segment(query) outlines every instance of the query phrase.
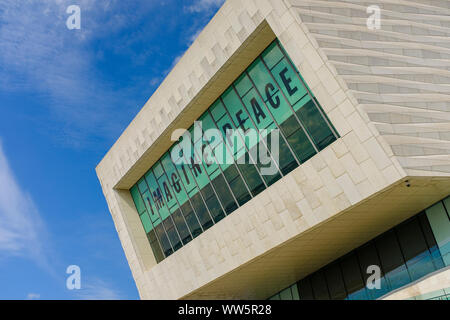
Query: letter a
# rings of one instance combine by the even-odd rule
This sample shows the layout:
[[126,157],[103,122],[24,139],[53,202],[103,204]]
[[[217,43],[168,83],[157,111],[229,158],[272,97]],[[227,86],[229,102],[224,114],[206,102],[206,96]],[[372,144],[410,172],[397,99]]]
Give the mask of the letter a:
[[72,274],[67,278],[66,283],[66,285],[67,289],[71,290],[76,289],[80,289],[81,287],[81,271],[79,266],[75,265],[70,265],[69,267],[68,265],[66,272],[68,274]]
[[67,18],[66,23],[66,25],[69,30],[76,29],[81,29],[81,10],[79,6],[77,5],[71,5],[67,8],[66,13],[68,14],[72,14]]

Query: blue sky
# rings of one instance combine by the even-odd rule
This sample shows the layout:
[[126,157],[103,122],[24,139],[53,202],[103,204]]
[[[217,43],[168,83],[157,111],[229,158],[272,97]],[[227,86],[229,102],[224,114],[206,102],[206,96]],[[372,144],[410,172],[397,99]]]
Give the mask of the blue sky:
[[[0,0],[0,299],[138,299],[136,288],[95,173],[95,168],[106,152],[156,89],[165,76],[222,4],[223,0],[39,0],[34,1]],[[81,290],[67,290],[66,285],[66,267],[77,264],[81,269]],[[66,27],[67,7],[73,4],[81,7],[81,30],[70,30]]]

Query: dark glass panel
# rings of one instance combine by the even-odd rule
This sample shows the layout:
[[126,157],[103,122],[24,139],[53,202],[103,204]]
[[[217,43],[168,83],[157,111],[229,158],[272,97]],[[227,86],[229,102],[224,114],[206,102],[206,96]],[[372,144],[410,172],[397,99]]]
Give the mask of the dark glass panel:
[[213,189],[209,183],[208,185],[204,187],[201,191],[211,215],[216,223],[225,217],[225,215],[219,202],[215,194]]
[[366,291],[359,264],[357,257],[355,253],[352,253],[345,256],[340,262],[345,285],[348,292],[348,299],[359,300],[368,299]]
[[153,252],[157,263],[158,263],[164,259],[164,256],[160,246],[156,237],[155,231],[153,230],[147,234],[147,237]]
[[[297,167],[299,166],[287,144],[280,133],[278,142],[279,146],[279,151],[278,155],[279,159],[277,162],[282,173],[285,175],[287,174]],[[272,153],[272,158],[276,158],[276,153],[273,152],[272,147],[272,137],[273,133],[270,133],[267,139],[269,151]]]
[[163,221],[166,232],[172,245],[173,250],[176,251],[180,248],[182,247],[181,239],[180,238],[174,226],[174,224],[170,215],[166,220]]
[[[364,283],[367,285],[367,281],[369,277],[373,275],[373,273],[368,273],[368,267],[373,265],[377,266],[381,268],[381,264],[379,260],[375,245],[371,242],[370,242],[357,250],[358,259],[360,263],[361,273],[362,271]],[[371,289],[367,288],[367,291],[372,300],[382,296],[385,293],[389,291],[389,289],[385,279],[384,278],[382,272],[380,281],[381,283],[380,289],[375,288]]]
[[165,256],[166,257],[170,256],[173,252],[171,245],[167,236],[165,232],[162,224],[160,224],[154,229],[158,238],[163,251]]
[[412,282],[435,270],[427,244],[418,220],[419,219],[415,218],[407,221],[398,226],[396,229],[399,241]]
[[324,271],[331,299],[334,300],[342,300],[346,298],[347,294],[339,264],[335,262],[327,267]]
[[[254,164],[251,164],[249,159],[245,159],[248,160],[243,164],[237,164],[237,165],[253,196],[255,196],[265,189],[265,185]],[[248,158],[248,152],[247,154],[246,153],[247,157]]]
[[238,208],[237,204],[233,198],[231,193],[222,175],[217,176],[212,182],[214,187],[227,214],[229,214],[233,211]]
[[314,297],[312,289],[310,282],[310,278],[308,277],[303,279],[298,282],[298,288],[300,299],[301,300],[314,300]]
[[[269,175],[265,174],[265,175],[260,174],[268,186],[270,186],[281,178],[281,176],[278,170],[277,170],[275,174]],[[263,150],[261,151],[265,156],[269,157],[270,155],[269,150],[263,142],[260,142],[258,146],[259,150]],[[264,165],[259,161],[258,160],[257,165],[257,166],[260,172],[262,173],[263,168],[268,168],[273,164],[264,164]],[[292,160],[295,162],[294,158],[292,156]],[[273,159],[273,157],[271,161],[275,161]],[[267,140],[270,141],[270,139]],[[288,152],[290,152],[289,149]],[[280,152],[281,154],[281,149]]]
[[289,287],[285,289],[279,293],[280,299],[281,300],[293,300],[293,299],[290,287]]
[[[288,137],[287,135],[287,140],[289,144],[295,153],[300,162],[302,163],[306,161],[314,155],[317,154],[315,150],[302,128],[298,126],[297,130],[293,131]],[[297,120],[292,116],[287,121],[281,125],[282,129],[285,127],[285,123],[288,125]],[[286,130],[288,131],[292,131],[293,127],[291,124]]]
[[431,254],[434,266],[436,270],[443,268],[445,265],[441,255],[441,253],[438,247],[426,214],[423,211],[418,217],[425,238],[427,243],[427,245]]
[[313,291],[314,296],[316,300],[328,300],[330,299],[326,281],[326,280],[321,269],[320,271],[316,272],[310,276],[311,278],[311,284]]
[[189,202],[183,204],[181,208],[182,212],[190,230],[192,235],[195,239],[198,235],[202,233],[202,231],[201,227],[193,210]]
[[376,246],[378,250],[385,276],[390,285],[390,289],[393,290],[402,286],[410,282],[410,278],[406,268],[405,262],[401,251],[395,234],[393,230],[388,232],[377,238],[376,242]]
[[302,128],[301,127],[296,118],[292,115],[285,121],[280,125],[280,128],[285,136],[289,136],[291,135],[298,130]]
[[172,215],[173,220],[180,236],[183,244],[185,245],[186,244],[192,240],[192,236],[190,234],[189,230],[183,217],[180,209],[177,209]]
[[191,199],[191,202],[195,212],[200,222],[203,229],[204,231],[213,225],[213,223],[206,207],[201,197],[200,193],[196,193]]
[[240,176],[229,182],[230,187],[232,190],[240,206],[244,205],[245,203],[251,199],[251,195],[249,194],[243,181]]
[[248,192],[246,187],[235,166],[233,165],[229,167],[224,171],[224,175],[234,195],[240,206],[241,206],[251,199],[251,195]]
[[303,124],[315,143],[320,151],[337,139],[336,138],[328,125],[321,114],[312,100],[310,100],[296,112],[297,115]]

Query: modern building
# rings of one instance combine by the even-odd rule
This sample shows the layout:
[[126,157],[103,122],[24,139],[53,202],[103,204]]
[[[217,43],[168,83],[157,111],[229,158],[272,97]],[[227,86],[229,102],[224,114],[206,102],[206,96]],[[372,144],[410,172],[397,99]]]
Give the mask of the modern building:
[[[450,0],[227,0],[102,160],[96,170],[119,236],[142,299],[448,299],[450,292]],[[271,174],[263,173],[268,164],[254,159],[254,150],[263,150],[274,169]],[[213,139],[201,134],[210,129],[220,130],[221,137]],[[242,134],[256,128],[258,140],[252,142]],[[368,287],[367,283],[379,271],[379,288]],[[232,158],[231,162],[218,161],[220,149]],[[230,129],[241,129],[231,140],[225,131]]]

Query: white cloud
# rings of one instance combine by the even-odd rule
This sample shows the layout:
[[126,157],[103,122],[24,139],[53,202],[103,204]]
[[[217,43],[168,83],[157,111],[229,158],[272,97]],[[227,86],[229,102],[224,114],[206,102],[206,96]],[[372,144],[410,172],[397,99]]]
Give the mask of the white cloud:
[[190,12],[205,12],[217,9],[219,7],[223,4],[225,0],[195,0],[192,4],[186,7],[186,9]]
[[74,290],[77,299],[84,300],[118,300],[122,299],[121,294],[116,290],[108,283],[103,280],[96,278],[88,279],[88,284],[85,284],[85,280],[81,279],[81,289],[77,290]]
[[32,293],[28,293],[27,296],[27,298],[25,299],[30,300],[36,300],[40,299],[40,294]]
[[46,249],[44,247],[44,241],[48,238],[46,228],[40,214],[31,197],[25,190],[20,187],[10,167],[0,140],[0,257],[19,256],[32,258],[34,260],[44,268],[50,269],[48,261]]
[[111,2],[118,3],[120,1],[102,1],[78,0],[81,10],[81,30],[67,30],[66,21],[69,15],[65,12],[69,4],[73,4],[73,0],[28,1],[26,5],[14,0],[0,0],[0,90],[19,92],[39,92],[48,107],[44,112],[49,112],[51,116],[46,116],[46,121],[55,121],[59,125],[55,129],[48,123],[42,124],[48,131],[59,130],[63,131],[50,134],[62,143],[77,147],[100,138],[110,138],[112,133],[117,134],[117,128],[122,126],[122,118],[117,113],[124,114],[123,101],[132,102],[126,89],[118,92],[102,79],[100,74],[94,67],[98,55],[89,47],[96,39],[109,34],[122,27],[130,21],[119,15],[114,15],[107,19]]

